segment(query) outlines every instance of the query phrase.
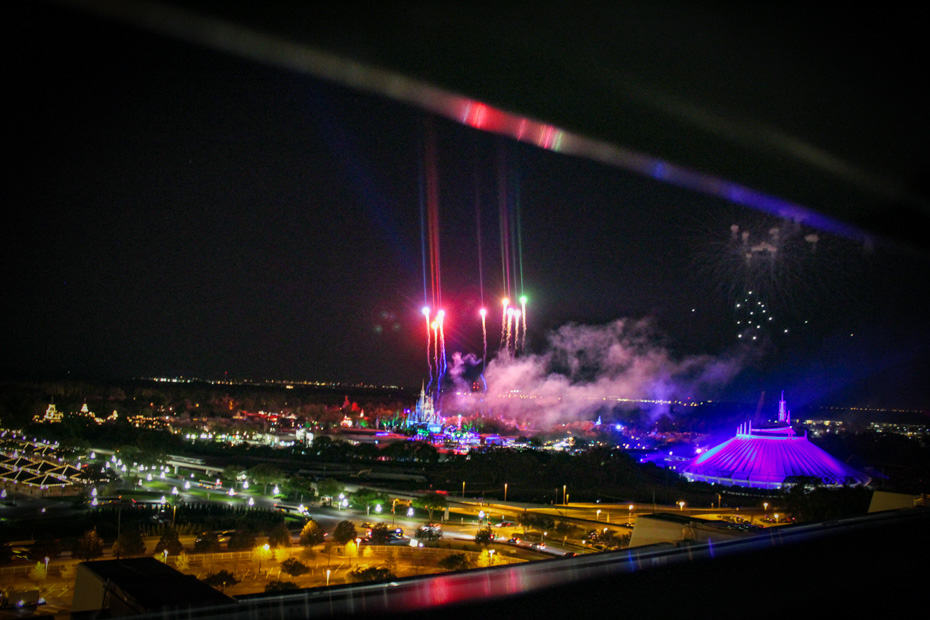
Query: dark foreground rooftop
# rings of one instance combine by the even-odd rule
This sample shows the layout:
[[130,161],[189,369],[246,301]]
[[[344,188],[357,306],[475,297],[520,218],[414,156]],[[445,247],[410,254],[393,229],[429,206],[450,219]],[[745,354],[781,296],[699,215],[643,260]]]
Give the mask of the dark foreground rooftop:
[[150,618],[223,618],[227,620],[262,618],[349,617],[476,618],[550,618],[559,616],[657,618],[675,617],[700,618],[782,618],[820,612],[836,618],[885,617],[901,610],[923,590],[923,572],[919,568],[930,545],[930,512],[922,507],[822,523],[768,529],[757,536],[676,546],[658,546],[407,579],[390,582],[322,588],[273,595],[259,594],[240,598],[236,603],[172,613],[149,614]]

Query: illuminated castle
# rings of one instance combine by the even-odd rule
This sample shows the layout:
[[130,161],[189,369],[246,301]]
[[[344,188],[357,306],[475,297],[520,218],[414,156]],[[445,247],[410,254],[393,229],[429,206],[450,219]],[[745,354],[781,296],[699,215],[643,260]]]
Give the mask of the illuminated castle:
[[443,422],[442,416],[435,408],[433,398],[426,393],[424,387],[421,385],[421,391],[414,411],[407,417],[406,424],[408,426],[426,425],[429,427],[440,427]]
[[868,476],[845,465],[808,441],[806,433],[802,436],[795,433],[790,424],[790,416],[783,394],[779,403],[778,420],[774,425],[754,429],[750,421],[740,425],[734,437],[697,456],[681,471],[687,480],[768,489],[776,489],[800,480],[816,478],[824,485],[830,486],[867,484],[870,480]]

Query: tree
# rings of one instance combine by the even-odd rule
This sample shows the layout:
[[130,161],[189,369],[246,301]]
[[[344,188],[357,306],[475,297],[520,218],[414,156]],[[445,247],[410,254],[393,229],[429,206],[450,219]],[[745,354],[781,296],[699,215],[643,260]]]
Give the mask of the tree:
[[289,547],[291,542],[290,532],[283,521],[281,521],[272,527],[267,533],[268,544],[272,547]]
[[29,574],[29,578],[35,581],[41,581],[46,579],[47,575],[47,570],[46,565],[42,562],[36,562],[32,569],[30,570]]
[[370,541],[372,544],[383,545],[388,543],[391,536],[391,532],[388,527],[388,526],[383,523],[376,523],[371,529]]
[[318,483],[317,490],[321,497],[325,497],[336,498],[340,494],[344,492],[344,485],[334,479],[326,479]]
[[203,579],[203,582],[212,587],[221,589],[240,583],[233,574],[226,570],[222,570],[209,575]]
[[378,505],[384,506],[389,503],[388,498],[381,492],[366,488],[360,488],[350,496],[350,505],[355,509],[368,511]]
[[304,564],[295,558],[289,558],[281,563],[281,567],[282,571],[291,576],[295,577],[309,572],[309,568]]
[[388,568],[378,567],[369,567],[363,569],[357,568],[349,573],[350,579],[355,582],[363,582],[384,581],[397,578]]
[[459,570],[465,570],[472,567],[472,563],[464,553],[457,554],[451,554],[441,559],[438,563],[439,566],[448,570],[456,571]]
[[227,465],[222,471],[220,476],[222,480],[228,483],[234,483],[242,471],[241,467],[234,465]]
[[480,530],[476,534],[474,539],[476,543],[487,549],[493,541],[494,536],[489,526]]
[[255,546],[257,537],[254,531],[247,529],[239,528],[232,534],[227,542],[227,548],[230,550],[248,550]]
[[427,510],[429,517],[429,521],[433,522],[433,512],[436,510],[443,510],[447,507],[448,503],[446,496],[442,494],[434,492],[430,492],[414,499],[413,502],[414,507]]
[[98,535],[95,528],[86,532],[76,541],[72,551],[72,556],[85,560],[90,560],[94,558],[99,557],[103,554],[103,541]]
[[333,540],[341,544],[345,544],[351,540],[354,540],[357,536],[357,532],[353,523],[347,520],[343,520],[336,525],[332,535]]
[[180,541],[178,535],[177,530],[172,527],[167,527],[154,548],[153,554],[157,555],[166,550],[172,555],[176,555],[183,551],[183,545]]
[[247,471],[247,477],[257,483],[263,485],[263,494],[267,494],[268,484],[275,484],[284,478],[283,472],[278,468],[270,464],[262,463],[253,467]]
[[121,532],[113,548],[114,553],[117,557],[126,556],[136,556],[145,554],[145,544],[140,532],[136,527],[128,527]]
[[294,476],[287,478],[284,482],[284,486],[288,496],[293,499],[295,498],[302,502],[314,500],[316,496],[316,489],[309,478],[302,476]]
[[[301,545],[309,547],[322,543],[325,539],[325,533],[316,521],[309,519],[300,532],[300,537],[299,541]],[[354,538],[354,533],[352,537]]]
[[297,590],[298,588],[297,584],[292,582],[286,581],[269,581],[265,588],[265,592],[280,592],[292,590]]

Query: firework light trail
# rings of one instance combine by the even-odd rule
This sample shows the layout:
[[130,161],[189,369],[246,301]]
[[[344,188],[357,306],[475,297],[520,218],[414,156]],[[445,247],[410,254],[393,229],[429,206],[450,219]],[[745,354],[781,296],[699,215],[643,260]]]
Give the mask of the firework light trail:
[[513,310],[513,350],[516,354],[520,341],[520,311],[515,308]]
[[482,358],[482,375],[486,367],[487,355],[487,343],[486,320],[487,310],[483,307],[479,309],[479,314],[481,318],[482,332],[483,355]]
[[427,389],[431,389],[433,380],[431,357],[431,344],[430,331],[431,327],[430,314],[431,310],[428,306],[424,306],[421,310],[421,312],[425,318],[426,328],[426,357],[429,373],[429,383]]
[[[441,273],[439,202],[440,198],[436,135],[432,124],[426,122],[422,134],[420,176],[420,215],[424,300],[421,310],[426,326],[426,344],[429,385],[428,392],[438,410],[441,406],[442,393],[450,379],[455,382],[456,378],[449,374],[445,334],[447,308],[443,308]],[[498,153],[498,199],[501,252],[501,273],[504,292],[501,308],[500,352],[510,357],[525,350],[527,334],[526,307],[527,299],[523,292],[523,268],[521,222],[518,201],[518,174],[508,170],[506,145],[501,144]],[[481,383],[487,363],[487,311],[484,305],[483,255],[481,205],[481,194],[479,190],[479,173],[475,170],[475,213],[478,277],[482,342]]]
[[[439,212],[439,190],[435,136],[432,124],[427,120],[424,127],[420,186],[421,248],[423,255],[424,304],[422,311],[426,321],[426,350],[431,393],[434,389],[437,402],[446,365],[446,359],[443,323],[445,312],[441,309],[437,310],[435,318],[431,320],[431,306],[441,308],[442,302]],[[432,343],[432,361],[429,357]]]
[[501,348],[505,348],[505,340],[507,317],[507,311],[509,307],[509,298],[505,297],[501,300],[502,306],[501,336],[500,337]]
[[445,310],[439,310],[437,314],[438,330],[438,338],[439,356],[437,362],[439,365],[439,384],[441,385],[442,381],[447,369],[447,362],[445,345],[444,328]]

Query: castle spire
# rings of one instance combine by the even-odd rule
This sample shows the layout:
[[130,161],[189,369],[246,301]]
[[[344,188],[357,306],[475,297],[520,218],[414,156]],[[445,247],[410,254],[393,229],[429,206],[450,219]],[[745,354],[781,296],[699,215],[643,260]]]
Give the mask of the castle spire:
[[784,389],[781,393],[781,398],[779,402],[778,417],[778,422],[782,423],[786,423],[790,424],[790,413],[787,408],[786,402],[784,398]]

